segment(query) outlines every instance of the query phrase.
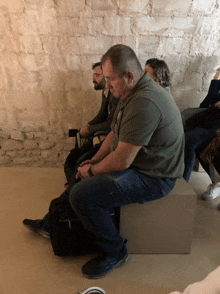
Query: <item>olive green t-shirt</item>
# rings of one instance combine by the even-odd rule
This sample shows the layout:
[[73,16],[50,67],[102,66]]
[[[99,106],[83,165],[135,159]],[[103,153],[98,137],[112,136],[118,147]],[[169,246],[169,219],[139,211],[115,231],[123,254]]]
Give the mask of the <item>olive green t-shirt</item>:
[[111,146],[111,151],[115,150],[119,142],[124,142],[136,145],[142,146],[130,167],[135,169],[142,173],[154,178],[178,178],[182,177],[184,169],[184,132],[180,112],[172,96],[163,88],[155,82],[146,73],[139,81],[135,87],[126,99],[120,100],[116,109],[112,123],[111,128],[114,133],[114,137]]

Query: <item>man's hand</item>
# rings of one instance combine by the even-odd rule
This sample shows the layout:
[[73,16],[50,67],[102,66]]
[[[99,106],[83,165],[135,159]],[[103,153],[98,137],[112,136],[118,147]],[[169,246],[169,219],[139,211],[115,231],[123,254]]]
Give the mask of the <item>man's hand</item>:
[[82,138],[85,138],[89,135],[88,126],[80,126],[78,127],[80,135]]
[[78,167],[78,171],[76,175],[76,179],[82,178],[81,179],[83,180],[89,177],[88,170],[92,165],[91,164],[87,164],[81,167]]
[[218,101],[215,105],[216,108],[220,109],[220,101]]
[[90,159],[91,160],[86,160],[81,163],[80,166],[81,167],[85,165],[88,165],[89,163],[90,166],[95,164],[99,162],[100,162],[100,160],[96,160]]

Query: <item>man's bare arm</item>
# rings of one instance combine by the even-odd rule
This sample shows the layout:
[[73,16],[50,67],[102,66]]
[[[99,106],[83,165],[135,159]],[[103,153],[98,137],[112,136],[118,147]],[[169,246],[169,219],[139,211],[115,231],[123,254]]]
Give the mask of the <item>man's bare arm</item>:
[[138,152],[141,148],[143,146],[139,146],[128,143],[123,142],[119,142],[119,143],[115,151],[109,154],[102,160],[98,163],[93,165],[92,168],[92,172],[94,175],[118,171],[128,168],[131,164],[136,156]]

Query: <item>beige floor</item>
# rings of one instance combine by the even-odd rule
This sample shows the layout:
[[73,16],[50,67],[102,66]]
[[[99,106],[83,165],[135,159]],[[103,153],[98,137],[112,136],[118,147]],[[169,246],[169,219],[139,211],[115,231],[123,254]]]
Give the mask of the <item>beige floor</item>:
[[[128,263],[109,274],[106,278],[98,280],[88,280],[81,275],[81,267],[91,256],[61,258],[54,256],[52,250],[50,241],[26,230],[22,225],[22,219],[27,218],[40,218],[46,213],[49,202],[63,191],[63,185],[65,181],[62,169],[18,168],[0,168],[0,193],[1,197],[0,232],[0,264],[1,282],[0,294],[73,294],[78,291],[94,285],[104,288],[107,294],[115,293],[120,294],[140,293],[151,294],[167,294],[175,290],[182,290],[189,284],[202,279],[210,272],[220,265],[220,211],[203,201],[198,200],[194,238],[190,255],[132,255]],[[190,181],[198,195],[205,191],[210,181],[205,172],[193,173]]]

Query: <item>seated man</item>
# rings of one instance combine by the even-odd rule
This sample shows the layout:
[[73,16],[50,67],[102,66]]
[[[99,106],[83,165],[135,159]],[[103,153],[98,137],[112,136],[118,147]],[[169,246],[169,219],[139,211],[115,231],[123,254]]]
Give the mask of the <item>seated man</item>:
[[181,116],[176,104],[170,94],[151,79],[147,73],[145,75],[136,55],[130,47],[123,45],[115,45],[109,49],[102,59],[102,67],[103,73],[106,78],[106,86],[119,101],[111,126],[112,130],[106,138],[99,150],[92,159],[83,162],[79,168],[76,177],[82,180],[70,189],[69,197],[72,208],[83,224],[85,228],[96,236],[96,241],[102,253],[84,265],[82,269],[83,274],[89,278],[101,278],[113,269],[128,260],[129,255],[124,241],[120,236],[117,228],[108,212],[117,207],[132,203],[143,203],[164,197],[174,188],[176,179],[182,177],[184,168],[184,134]]
[[[93,147],[93,140],[94,134],[98,131],[103,131],[106,135],[111,131],[110,127],[113,117],[118,101],[112,94],[105,86],[106,82],[104,76],[103,76],[100,62],[96,63],[92,66],[93,72],[93,81],[95,90],[102,90],[102,103],[99,111],[97,115],[89,122],[87,126],[79,126],[79,133],[82,138],[88,138],[85,144],[82,145],[79,150],[73,149],[71,151],[67,158],[64,166],[64,170],[68,183],[70,183],[72,177],[76,166],[76,162],[78,161],[81,156],[88,152],[90,152]],[[93,154],[98,150],[98,146],[94,151],[90,153]]]
[[[185,164],[184,179],[188,182],[191,174],[196,156],[196,151],[207,146],[212,139],[217,136],[217,129],[220,128],[220,92],[219,94],[220,86],[220,69],[218,69],[211,82],[209,90],[207,95],[203,101],[200,105],[200,108],[208,108],[202,112],[198,113],[186,120],[185,146]],[[215,188],[220,189],[214,185],[216,184],[212,184],[209,188],[209,192],[205,194],[204,198],[210,199],[211,195],[215,193]]]

